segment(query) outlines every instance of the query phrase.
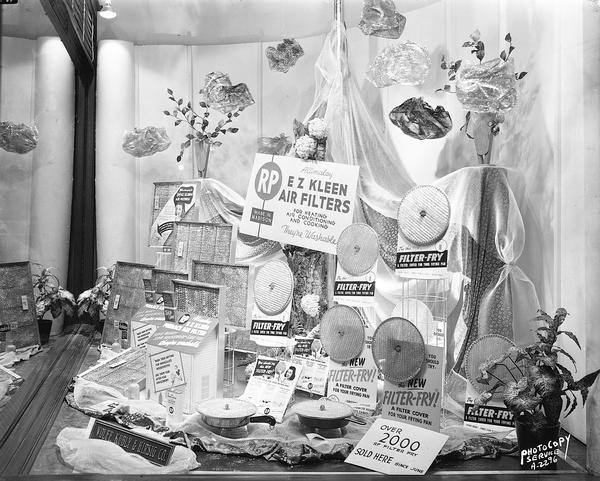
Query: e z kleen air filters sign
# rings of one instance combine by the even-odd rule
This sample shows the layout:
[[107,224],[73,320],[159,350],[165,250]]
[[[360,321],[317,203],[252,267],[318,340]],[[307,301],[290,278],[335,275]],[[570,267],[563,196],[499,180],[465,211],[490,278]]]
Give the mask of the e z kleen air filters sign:
[[242,233],[287,244],[308,248],[332,254],[336,254],[336,244],[341,233],[352,221],[359,169],[357,166],[325,162],[305,161],[297,158],[257,154],[253,167],[240,228]]

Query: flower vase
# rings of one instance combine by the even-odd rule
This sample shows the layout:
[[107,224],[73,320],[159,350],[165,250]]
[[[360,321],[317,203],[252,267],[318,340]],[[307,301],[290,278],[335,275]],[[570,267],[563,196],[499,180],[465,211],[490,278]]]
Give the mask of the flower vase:
[[50,333],[52,329],[52,320],[44,318],[38,318],[37,322],[40,336],[40,345],[48,344],[50,336]]
[[493,118],[492,114],[480,113],[473,113],[473,138],[478,159],[480,164],[490,164],[494,136],[490,124]]
[[207,174],[207,169],[209,160],[210,152],[210,143],[207,141],[200,141],[193,144],[193,170],[194,178],[206,178]]
[[[523,422],[516,418],[516,431],[518,444],[521,469],[526,470],[556,470],[558,461],[558,450],[555,446],[559,445],[558,440],[560,433],[560,423],[536,427],[530,422]],[[545,447],[550,446],[550,449],[540,449],[540,445]]]

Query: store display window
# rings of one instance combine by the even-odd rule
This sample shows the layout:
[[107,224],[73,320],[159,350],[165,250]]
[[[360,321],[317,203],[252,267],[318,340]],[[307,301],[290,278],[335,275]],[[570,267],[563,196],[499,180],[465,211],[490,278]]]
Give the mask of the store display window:
[[600,279],[598,201],[600,4],[595,0],[418,0],[56,0],[2,1],[0,75],[0,477],[92,475],[113,480],[128,475],[171,476],[321,476],[429,475],[520,476],[536,471],[570,480],[600,473],[599,341],[593,330]]

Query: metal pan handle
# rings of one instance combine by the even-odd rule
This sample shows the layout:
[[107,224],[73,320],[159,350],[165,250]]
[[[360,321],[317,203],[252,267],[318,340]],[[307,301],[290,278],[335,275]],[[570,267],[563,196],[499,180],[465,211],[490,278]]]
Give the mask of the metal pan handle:
[[254,416],[249,418],[248,422],[251,423],[268,423],[271,427],[275,426],[277,421],[276,420],[273,416],[267,415],[263,415],[265,416]]
[[355,415],[352,416],[345,419],[349,420],[348,421],[358,425],[363,425],[363,426],[367,424],[367,422],[361,418],[360,418]]

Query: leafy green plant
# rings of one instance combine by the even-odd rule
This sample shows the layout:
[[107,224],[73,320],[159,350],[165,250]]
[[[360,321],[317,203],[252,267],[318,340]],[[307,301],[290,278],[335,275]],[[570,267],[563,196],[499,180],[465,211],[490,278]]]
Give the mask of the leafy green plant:
[[77,311],[78,317],[82,317],[86,314],[96,322],[100,322],[100,314],[106,314],[108,306],[108,300],[110,296],[113,280],[114,266],[110,268],[102,267],[98,269],[100,273],[93,287],[81,293],[77,300],[78,311]]
[[[569,353],[555,344],[560,335],[568,337],[581,349],[579,342],[574,333],[560,329],[568,313],[564,308],[558,308],[553,318],[541,310],[534,321],[544,324],[535,330],[539,341],[524,347],[513,347],[501,357],[489,360],[479,366],[480,374],[477,381],[483,384],[493,384],[491,388],[483,393],[476,399],[475,404],[486,404],[496,392],[502,392],[505,405],[513,412],[515,419],[532,424],[534,430],[547,426],[557,424],[564,407],[565,417],[571,414],[578,404],[575,392],[580,392],[583,406],[586,401],[589,390],[600,372],[600,368],[576,381],[569,369],[559,362],[559,354],[564,355],[573,365],[576,371],[575,361]],[[513,375],[513,381],[505,382],[494,374],[496,370],[507,369],[512,373],[512,364],[517,367],[522,376],[518,378]]]
[[66,316],[72,316],[76,302],[74,296],[68,291],[61,286],[58,277],[51,272],[50,268],[46,268],[38,264],[34,264],[39,268],[40,272],[32,274],[32,278],[36,308],[36,313],[38,320],[43,318],[45,314],[49,311],[53,318],[58,318],[63,311]]
[[210,124],[211,109],[205,101],[199,101],[199,106],[205,110],[199,113],[194,110],[190,101],[185,104],[183,98],[176,99],[172,89],[167,88],[168,98],[175,104],[175,108],[171,111],[163,110],[164,115],[174,118],[174,125],[177,126],[183,122],[194,131],[186,135],[186,141],[182,142],[180,146],[180,151],[176,159],[178,163],[181,162],[184,151],[191,146],[192,141],[207,142],[212,146],[217,147],[221,146],[222,142],[216,140],[219,135],[224,135],[228,133],[237,133],[239,129],[234,127],[227,127],[228,124],[232,123],[234,117],[238,117],[244,109],[243,107],[231,112],[227,113],[225,118],[221,119],[214,125]]

